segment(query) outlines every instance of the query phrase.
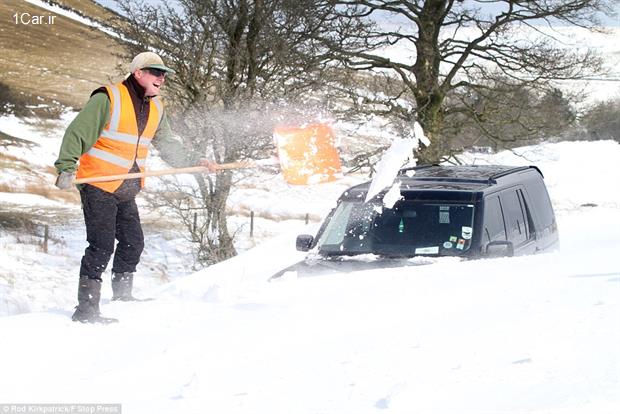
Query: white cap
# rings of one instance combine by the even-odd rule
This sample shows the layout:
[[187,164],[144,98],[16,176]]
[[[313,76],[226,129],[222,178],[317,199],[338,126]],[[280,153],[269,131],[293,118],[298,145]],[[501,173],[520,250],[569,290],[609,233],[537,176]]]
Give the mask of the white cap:
[[134,57],[131,63],[130,68],[130,73],[134,73],[136,70],[148,68],[160,69],[161,70],[173,74],[176,72],[172,69],[165,66],[160,56],[155,53],[151,52],[142,52]]

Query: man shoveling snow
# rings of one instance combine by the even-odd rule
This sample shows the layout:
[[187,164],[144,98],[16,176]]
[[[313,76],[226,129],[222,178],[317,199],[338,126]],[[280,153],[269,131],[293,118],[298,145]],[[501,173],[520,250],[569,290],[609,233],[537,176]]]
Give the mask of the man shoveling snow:
[[[97,89],[92,94],[90,99],[66,130],[55,166],[59,174],[55,185],[63,190],[73,188],[75,176],[79,179],[89,179],[117,174],[138,173],[143,172],[151,141],[156,142],[167,148],[178,146],[172,137],[162,102],[158,96],[168,74],[174,73],[156,53],[142,52],[134,58],[130,67],[131,74],[122,82]],[[144,178],[110,180],[78,185],[86,227],[88,245],[82,258],[79,274],[78,304],[72,317],[73,321],[108,324],[119,320],[102,316],[99,308],[102,274],[113,254],[112,279],[113,300],[126,301],[135,301],[132,291],[134,274],[144,246],[144,237],[135,198],[144,185]],[[171,151],[166,162],[180,164],[179,156],[172,158],[175,151]]]

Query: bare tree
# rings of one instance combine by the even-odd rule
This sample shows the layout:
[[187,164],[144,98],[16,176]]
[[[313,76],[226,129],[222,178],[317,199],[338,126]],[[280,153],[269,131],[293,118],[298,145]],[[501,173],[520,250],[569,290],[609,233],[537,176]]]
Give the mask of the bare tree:
[[[445,127],[461,119],[473,119],[484,133],[485,127],[477,107],[468,104],[472,96],[503,97],[501,91],[509,91],[517,99],[515,92],[525,88],[552,91],[552,81],[582,78],[600,70],[600,61],[591,51],[559,47],[554,38],[553,23],[594,29],[597,22],[595,12],[611,12],[611,1],[593,0],[490,1],[486,0],[340,0],[337,15],[343,22],[379,22],[360,35],[364,40],[362,47],[335,39],[327,39],[329,46],[347,68],[358,71],[387,72],[393,76],[394,86],[400,88],[377,100],[367,96],[365,101],[372,105],[383,104],[386,111],[392,115],[407,120],[418,119],[431,139],[432,145],[422,150],[419,156],[424,162],[437,162],[450,148],[450,136]],[[527,127],[523,131],[513,128],[511,136],[488,134],[488,138],[497,141],[514,140],[519,133],[531,134]],[[387,57],[384,50],[386,46],[400,48],[402,55],[397,57]],[[516,102],[525,115],[531,108],[523,102]],[[404,100],[414,104],[414,111],[398,102]],[[484,7],[493,4],[495,12],[489,14]]]
[[462,108],[461,112],[454,113],[445,120],[442,135],[451,146],[445,150],[457,150],[474,146],[491,147],[495,150],[535,144],[562,136],[570,127],[575,125],[577,118],[577,111],[574,106],[573,96],[555,88],[539,89],[530,85],[508,86],[501,79],[491,83],[487,89],[475,90],[466,95],[460,94],[453,94],[447,98],[447,105]]
[[[155,7],[136,0],[118,0],[129,23],[120,22],[124,35],[128,40],[126,54],[130,56],[147,48],[160,53],[178,73],[169,78],[167,94],[168,110],[174,131],[178,133],[188,155],[180,157],[185,164],[195,164],[199,158],[210,158],[220,163],[259,157],[273,150],[272,133],[276,121],[301,115],[294,102],[303,100],[305,113],[309,112],[311,92],[320,82],[328,61],[327,48],[319,41],[338,24],[330,2],[310,0],[178,0],[161,7]],[[192,196],[205,210],[201,227],[208,229],[207,250],[212,257],[205,262],[222,260],[235,254],[233,238],[228,230],[225,207],[233,183],[233,172],[223,171],[214,176],[195,175],[195,179],[200,192]],[[339,32],[346,39],[347,29]],[[192,237],[200,244],[203,237]]]
[[615,99],[611,99],[597,103],[587,110],[585,114],[581,117],[580,122],[583,129],[582,133],[578,135],[578,139],[593,140],[614,140],[620,144],[620,97],[616,97]]

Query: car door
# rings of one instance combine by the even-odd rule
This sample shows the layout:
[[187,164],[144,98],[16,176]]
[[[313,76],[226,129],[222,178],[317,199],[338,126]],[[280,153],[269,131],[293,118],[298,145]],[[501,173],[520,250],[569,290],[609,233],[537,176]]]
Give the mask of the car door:
[[498,194],[485,198],[484,207],[483,229],[482,244],[483,248],[489,243],[493,241],[506,241],[506,230],[502,211]]
[[499,194],[500,203],[503,214],[506,231],[507,240],[513,242],[514,251],[515,255],[531,254],[536,252],[536,243],[532,219],[525,201],[522,188],[518,187],[514,187],[503,191]]
[[558,230],[553,207],[543,180],[539,175],[527,182],[523,193],[526,201],[531,210],[535,225],[536,232],[537,246],[540,250],[545,250],[557,247],[559,243]]

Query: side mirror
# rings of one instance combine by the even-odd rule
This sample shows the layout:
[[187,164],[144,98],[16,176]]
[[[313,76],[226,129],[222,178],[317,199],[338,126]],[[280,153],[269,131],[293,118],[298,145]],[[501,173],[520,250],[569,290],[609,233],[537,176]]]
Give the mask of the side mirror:
[[314,237],[311,235],[304,234],[302,235],[298,235],[296,241],[296,249],[299,251],[309,251],[311,247],[314,240]]
[[486,245],[486,257],[512,257],[514,254],[514,244],[510,241],[492,241]]

